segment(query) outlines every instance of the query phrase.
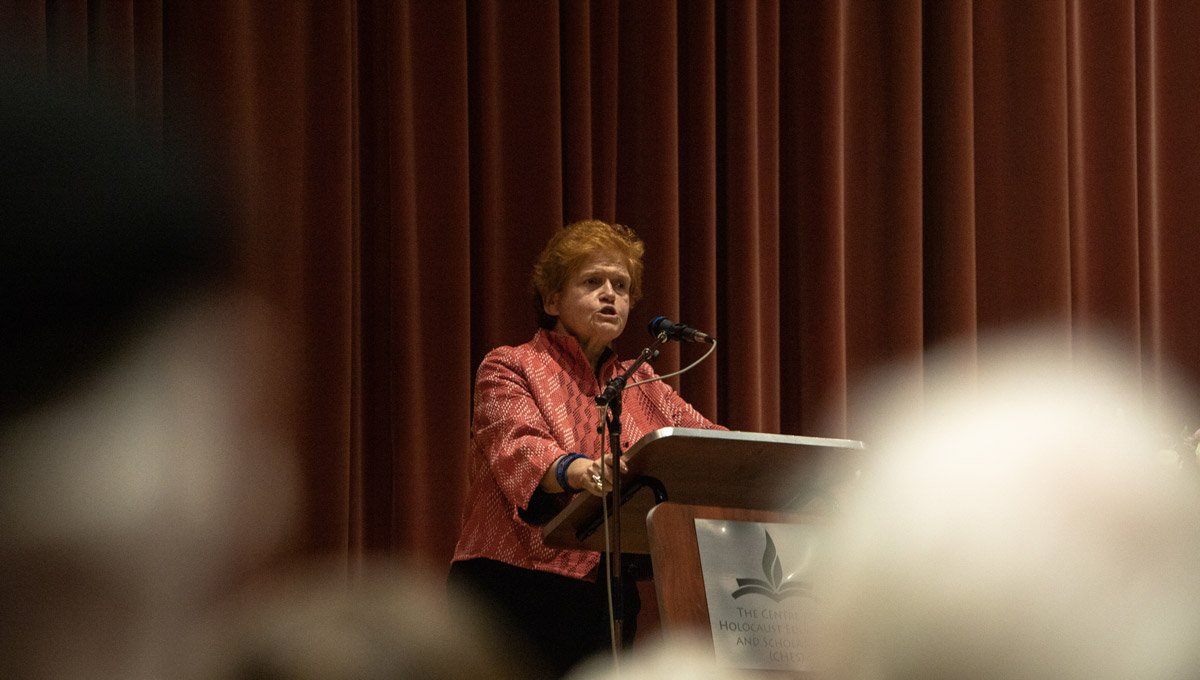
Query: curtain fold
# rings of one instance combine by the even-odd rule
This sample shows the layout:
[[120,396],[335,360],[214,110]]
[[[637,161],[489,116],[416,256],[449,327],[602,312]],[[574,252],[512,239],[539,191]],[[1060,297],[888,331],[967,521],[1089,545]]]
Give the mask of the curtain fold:
[[[846,358],[852,414],[862,397],[855,387],[875,366],[901,361],[912,376],[908,383],[914,407],[920,404],[919,364],[908,362],[918,358],[923,346],[922,276],[924,265],[923,252],[921,170],[922,155],[921,2],[907,1],[853,4],[847,11],[844,81],[845,119],[843,158],[845,214],[841,226],[845,240],[844,277],[846,288],[845,306],[854,313],[847,315]],[[850,430],[866,424],[849,422]]]
[[1194,28],[1200,24],[1200,6],[1187,2],[1165,2],[1161,0],[1138,7],[1146,16],[1148,34],[1142,44],[1149,53],[1149,78],[1139,95],[1146,100],[1147,150],[1151,155],[1138,172],[1152,173],[1147,194],[1139,194],[1139,205],[1145,202],[1154,233],[1151,238],[1154,253],[1150,273],[1157,288],[1157,300],[1147,322],[1156,329],[1159,345],[1148,354],[1160,363],[1163,375],[1184,374],[1194,385],[1200,378],[1196,357],[1200,355],[1200,324],[1195,324],[1191,310],[1196,309],[1200,288],[1195,285],[1194,256],[1200,246],[1200,229],[1196,228],[1196,217],[1200,212],[1200,200],[1195,189],[1200,171],[1200,128],[1194,124],[1200,114],[1200,101],[1188,94],[1200,88],[1200,53],[1194,46]]
[[924,104],[922,111],[922,188],[924,288],[922,292],[923,332],[926,343],[940,343],[952,339],[964,340],[967,363],[975,358],[971,340],[978,324],[976,262],[975,100],[974,95],[973,9],[971,3],[944,3],[936,7],[926,3],[922,18],[922,66],[921,81]]
[[848,403],[847,339],[846,236],[843,228],[846,218],[846,97],[847,9],[843,3],[784,3],[781,8],[781,70],[788,75],[790,85],[781,92],[781,193],[792,198],[781,205],[781,246],[794,267],[783,267],[780,306],[785,356],[792,360],[781,362],[781,419],[784,432],[835,435],[845,434]]
[[[1073,2],[1068,7],[1068,183],[1071,290],[1071,323],[1077,338],[1100,332],[1110,333],[1126,345],[1129,378],[1136,380],[1141,376],[1137,358],[1140,349],[1139,288],[1137,117],[1134,3],[1117,1],[1095,9]],[[1105,144],[1089,143],[1104,138]]]
[[375,135],[363,140],[362,153],[373,160],[360,166],[361,176],[377,183],[383,196],[362,196],[363,224],[414,225],[407,229],[362,229],[363,258],[373,257],[381,281],[374,299],[363,304],[364,328],[374,332],[373,353],[364,357],[364,380],[374,381],[378,387],[363,391],[372,398],[376,421],[363,427],[379,437],[364,444],[363,461],[373,461],[379,470],[363,470],[364,479],[376,487],[363,498],[364,507],[373,508],[379,518],[367,547],[375,551],[397,545],[430,545],[448,549],[445,502],[447,489],[458,489],[467,473],[467,459],[454,453],[468,450],[469,434],[460,424],[470,417],[471,381],[471,287],[469,249],[464,246],[471,242],[467,14],[463,7],[444,2],[424,13],[380,1],[378,14],[360,26],[387,25],[394,30],[374,44],[374,58],[387,65],[386,71],[360,77],[362,94],[372,93],[372,101],[360,107],[360,120],[371,119]]
[[[457,534],[468,461],[472,376],[485,351],[529,339],[535,325],[527,288],[532,259],[561,223],[593,216],[631,224],[647,243],[646,293],[617,349],[631,359],[650,341],[644,325],[663,314],[718,336],[716,359],[673,381],[702,412],[735,429],[854,438],[869,425],[851,415],[867,393],[863,380],[885,366],[903,366],[915,418],[921,408],[924,353],[955,342],[968,380],[989,335],[1031,323],[1050,329],[1066,362],[1100,332],[1125,343],[1123,369],[1142,380],[1147,403],[1165,398],[1175,377],[1200,383],[1200,287],[1193,284],[1200,209],[1200,53],[1194,48],[1200,5],[1184,0],[1007,0],[579,2],[337,0],[291,3],[0,0],[1,54],[48,79],[111,89],[144,128],[170,148],[201,147],[242,198],[247,280],[294,323],[296,419],[308,501],[302,535],[305,550],[359,555],[390,550],[444,567]],[[669,346],[657,362],[663,373],[699,356],[696,346]]]
[[[668,298],[652,310],[650,301],[641,305],[650,319],[663,315],[713,333],[724,348],[726,344],[718,325],[718,298],[724,279],[718,268],[718,140],[717,74],[719,61],[716,55],[717,23],[715,3],[711,0],[677,3],[676,54],[679,80],[677,109],[678,141],[678,232],[675,252],[667,252],[654,263],[657,270],[674,265],[677,276],[676,300]],[[710,416],[718,415],[718,362],[708,361],[680,377],[676,383],[693,405]],[[671,369],[684,348],[671,348],[675,354],[667,354],[664,368]],[[696,357],[689,351],[689,363]]]

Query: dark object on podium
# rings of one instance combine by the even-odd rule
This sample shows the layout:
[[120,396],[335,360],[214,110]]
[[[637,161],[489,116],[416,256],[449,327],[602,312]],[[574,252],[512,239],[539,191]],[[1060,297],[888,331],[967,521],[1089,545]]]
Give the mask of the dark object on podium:
[[[861,463],[862,442],[851,440],[683,428],[665,428],[649,433],[623,454],[629,469],[623,480],[624,503],[620,509],[623,553],[650,554],[645,518],[650,509],[662,502],[759,510],[798,512],[812,500],[853,479]],[[544,543],[553,547],[605,551],[602,499],[582,492],[543,528]],[[609,513],[614,501],[609,498]]]

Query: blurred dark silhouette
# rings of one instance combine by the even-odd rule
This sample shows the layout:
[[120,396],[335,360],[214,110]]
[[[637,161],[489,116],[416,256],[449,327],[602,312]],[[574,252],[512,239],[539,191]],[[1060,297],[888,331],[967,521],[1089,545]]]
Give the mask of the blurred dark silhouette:
[[287,431],[281,424],[284,355],[272,312],[238,286],[232,275],[235,255],[228,210],[216,188],[220,184],[146,139],[94,85],[54,87],[9,73],[0,78],[0,358],[0,615],[0,678],[170,678],[193,618],[284,535],[292,507],[292,470]]
[[0,386],[0,420],[14,417],[62,394],[100,368],[162,314],[188,298],[198,298],[229,282],[233,255],[229,215],[211,183],[167,160],[159,146],[142,138],[117,107],[97,95],[84,95],[82,86],[53,88],[9,75],[0,82],[4,96],[0,103],[0,219],[3,225],[0,235],[0,309],[4,310],[0,349],[7,364]]

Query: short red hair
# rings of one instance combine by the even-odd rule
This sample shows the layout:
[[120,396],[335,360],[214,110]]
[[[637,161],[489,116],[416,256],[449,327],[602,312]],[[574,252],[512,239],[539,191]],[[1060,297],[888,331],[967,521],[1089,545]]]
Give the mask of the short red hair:
[[614,252],[623,263],[630,277],[629,293],[631,306],[641,299],[644,244],[632,229],[623,225],[593,219],[571,223],[553,235],[539,256],[534,266],[531,283],[531,295],[540,328],[553,328],[558,318],[545,312],[544,300],[563,290],[569,278],[589,256],[597,253]]

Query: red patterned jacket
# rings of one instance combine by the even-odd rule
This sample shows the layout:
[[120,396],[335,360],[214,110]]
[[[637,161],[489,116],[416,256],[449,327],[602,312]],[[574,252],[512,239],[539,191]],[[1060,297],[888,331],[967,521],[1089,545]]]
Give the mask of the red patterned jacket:
[[[630,362],[620,363],[612,354],[601,364],[598,381],[576,338],[540,328],[532,340],[518,347],[502,346],[488,353],[477,371],[474,400],[470,485],[463,516],[463,526],[453,560],[488,558],[525,568],[585,579],[601,558],[594,551],[553,549],[544,545],[540,527],[531,525],[521,518],[547,469],[563,454],[576,451],[594,459],[599,456],[598,414],[594,400],[608,380],[622,372]],[[623,395],[622,442],[625,449],[649,432],[667,426],[718,429],[662,381],[628,389]],[[643,363],[629,383],[656,377],[652,368]]]

